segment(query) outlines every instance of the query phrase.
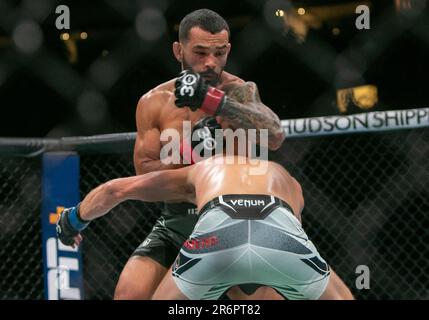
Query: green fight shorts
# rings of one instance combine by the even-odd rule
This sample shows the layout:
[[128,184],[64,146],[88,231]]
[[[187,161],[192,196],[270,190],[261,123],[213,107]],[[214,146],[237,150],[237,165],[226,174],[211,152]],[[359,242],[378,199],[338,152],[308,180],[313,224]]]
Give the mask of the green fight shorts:
[[166,268],[171,266],[176,258],[183,244],[192,232],[198,219],[197,210],[194,204],[187,203],[164,203],[164,207],[159,218],[154,225],[153,229],[146,238],[137,248],[131,256],[146,256],[156,261]]

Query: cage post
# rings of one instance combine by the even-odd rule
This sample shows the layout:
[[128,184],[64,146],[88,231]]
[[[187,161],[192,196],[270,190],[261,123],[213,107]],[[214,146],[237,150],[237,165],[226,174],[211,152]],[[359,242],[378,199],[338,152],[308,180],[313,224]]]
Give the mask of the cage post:
[[83,290],[83,278],[81,249],[65,246],[56,238],[56,222],[59,214],[64,207],[75,206],[80,201],[79,188],[79,156],[73,152],[48,152],[43,155],[42,160],[42,212],[41,217],[42,221],[43,263],[44,277],[45,299],[51,300],[72,299],[77,300],[84,299]]

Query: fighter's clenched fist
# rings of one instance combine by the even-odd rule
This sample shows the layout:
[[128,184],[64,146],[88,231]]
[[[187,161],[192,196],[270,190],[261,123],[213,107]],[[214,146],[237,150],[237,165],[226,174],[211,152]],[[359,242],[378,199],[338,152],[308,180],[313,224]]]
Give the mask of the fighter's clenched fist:
[[175,103],[177,107],[188,107],[193,111],[200,109],[210,115],[218,115],[225,101],[226,97],[225,92],[208,85],[206,83],[202,77],[197,73],[188,70],[184,70],[179,75],[175,82],[175,93],[176,99]]

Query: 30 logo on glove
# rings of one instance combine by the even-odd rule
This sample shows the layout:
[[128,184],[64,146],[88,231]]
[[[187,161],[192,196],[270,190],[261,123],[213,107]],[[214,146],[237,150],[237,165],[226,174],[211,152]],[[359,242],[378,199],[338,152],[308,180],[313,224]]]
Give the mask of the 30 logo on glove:
[[195,90],[193,86],[193,85],[197,83],[198,77],[193,74],[186,74],[182,80],[183,84],[180,89],[180,95],[183,97],[187,95],[190,97],[194,96]]
[[[194,131],[193,136],[197,136],[199,140],[202,140],[203,146],[205,150],[211,150],[209,151],[215,150],[216,146],[216,141],[210,130],[210,129],[211,128],[205,127]],[[195,147],[193,142],[193,147]]]
[[184,70],[180,74],[175,83],[175,93],[176,99],[175,103],[177,107],[188,107],[193,111],[200,109],[210,115],[218,115],[225,101],[226,97],[225,92],[210,86],[206,84],[203,78],[197,73],[188,70]]

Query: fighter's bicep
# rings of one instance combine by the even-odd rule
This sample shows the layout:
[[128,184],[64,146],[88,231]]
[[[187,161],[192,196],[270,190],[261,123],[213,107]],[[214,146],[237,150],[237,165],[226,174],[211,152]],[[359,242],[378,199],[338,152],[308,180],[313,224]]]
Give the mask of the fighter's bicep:
[[160,132],[158,128],[154,128],[143,131],[143,133],[138,133],[136,139],[134,150],[134,162],[137,172],[139,172],[140,167],[146,162],[160,159],[160,150],[161,146],[160,139]]
[[161,142],[160,138],[161,134],[159,129],[157,128],[153,128],[146,130],[143,135],[139,135],[139,148],[138,152],[141,152],[141,154],[146,155],[153,159],[159,159],[159,153],[161,146]]
[[159,160],[159,154],[161,146],[160,139],[160,132],[158,127],[159,115],[159,108],[157,108],[158,102],[154,98],[143,96],[140,100],[137,106],[136,115],[137,134],[134,149],[134,164],[137,173],[141,173],[144,171],[141,167],[144,162],[155,160]]

